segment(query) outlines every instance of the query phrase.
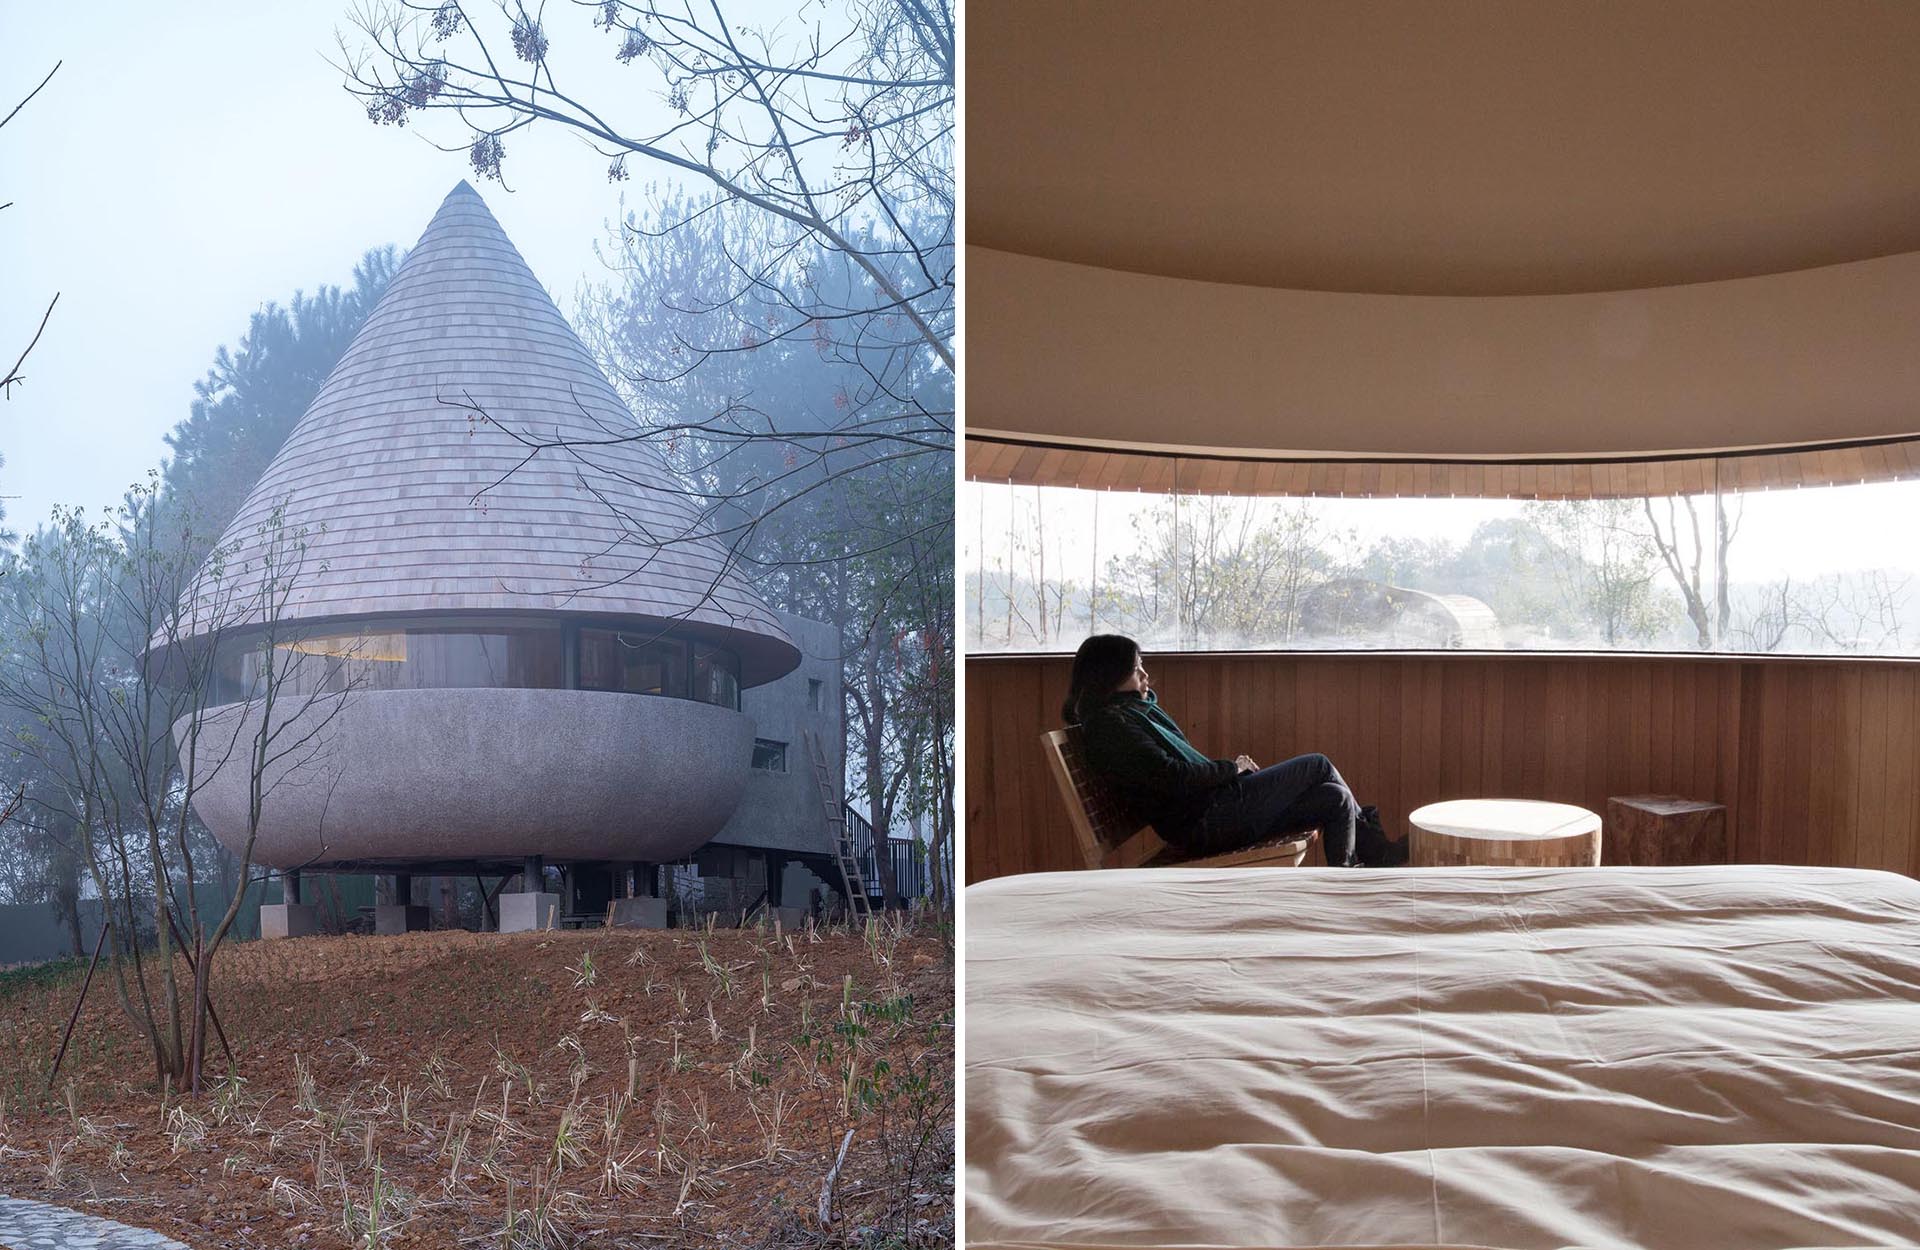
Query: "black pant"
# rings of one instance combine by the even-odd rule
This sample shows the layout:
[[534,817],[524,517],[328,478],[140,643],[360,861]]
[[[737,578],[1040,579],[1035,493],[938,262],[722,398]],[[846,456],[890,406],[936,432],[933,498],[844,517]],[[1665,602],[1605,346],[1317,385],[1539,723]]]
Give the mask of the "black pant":
[[1328,757],[1317,753],[1299,756],[1242,776],[1218,791],[1191,834],[1177,843],[1184,854],[1196,856],[1223,854],[1288,834],[1320,828],[1328,866],[1355,866],[1356,824],[1360,811],[1353,794]]

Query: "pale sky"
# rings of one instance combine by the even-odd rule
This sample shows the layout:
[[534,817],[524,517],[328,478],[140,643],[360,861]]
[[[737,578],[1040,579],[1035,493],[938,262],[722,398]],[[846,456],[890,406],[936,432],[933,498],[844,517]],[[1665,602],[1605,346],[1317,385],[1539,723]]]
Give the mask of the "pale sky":
[[[446,113],[401,128],[375,126],[341,86],[335,30],[345,26],[350,0],[197,0],[193,5],[0,0],[0,117],[62,58],[54,80],[0,134],[0,227],[0,372],[13,362],[56,290],[60,301],[11,401],[0,404],[0,491],[10,529],[28,531],[58,503],[107,505],[162,460],[164,434],[183,418],[217,347],[235,345],[254,309],[327,284],[346,285],[362,252],[382,243],[411,247],[450,188],[468,177],[569,318],[581,284],[604,275],[593,250],[624,189],[634,204],[663,171],[636,160],[624,185],[607,182],[607,160],[566,131],[540,127],[507,139],[506,190],[473,175],[464,151],[438,152],[416,130],[450,141],[460,134]],[[664,115],[655,70],[616,63],[617,38],[591,27],[588,9],[550,5],[548,22],[560,83],[637,127]],[[726,7],[735,25],[793,12],[793,4],[760,0]]]

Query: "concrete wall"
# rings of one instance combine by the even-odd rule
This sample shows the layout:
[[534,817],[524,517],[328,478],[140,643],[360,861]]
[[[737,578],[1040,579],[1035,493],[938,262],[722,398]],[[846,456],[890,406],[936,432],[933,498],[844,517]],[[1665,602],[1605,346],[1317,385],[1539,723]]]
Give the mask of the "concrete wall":
[[[811,731],[819,738],[839,795],[843,787],[842,680],[838,631],[829,625],[781,611],[778,620],[803,653],[800,667],[780,680],[742,691],[742,710],[755,722],[755,738],[787,744],[786,772],[751,769],[743,795],[731,818],[713,840],[715,844],[830,854],[832,850],[802,731]],[[809,681],[820,681],[817,710],[810,705]]]
[[[752,715],[689,700],[607,692],[533,689],[404,689],[355,691],[333,721],[318,725],[334,710],[324,698],[293,713],[316,722],[314,752],[295,753],[266,775],[269,788],[254,859],[278,869],[314,863],[521,857],[540,853],[553,860],[671,860],[685,856],[721,830],[745,786],[754,728]],[[228,768],[207,782],[194,798],[195,810],[223,843],[234,849],[246,840],[249,777],[245,768]],[[239,717],[242,742],[257,732],[258,706],[234,703],[207,712],[205,733],[232,735]],[[289,736],[307,731],[307,724],[290,721]]]

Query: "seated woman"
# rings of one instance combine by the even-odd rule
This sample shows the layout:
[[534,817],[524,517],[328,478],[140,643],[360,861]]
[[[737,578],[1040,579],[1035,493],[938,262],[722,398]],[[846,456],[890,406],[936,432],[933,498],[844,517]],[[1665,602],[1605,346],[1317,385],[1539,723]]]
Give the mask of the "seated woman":
[[1262,769],[1244,753],[1233,760],[1208,758],[1194,747],[1154,697],[1137,643],[1122,635],[1088,637],[1075,655],[1063,716],[1067,724],[1080,726],[1086,761],[1133,818],[1150,825],[1186,858],[1219,855],[1293,833],[1319,828],[1328,866],[1390,865],[1406,863],[1407,845],[1387,840],[1372,808],[1362,809],[1327,756],[1308,753]]

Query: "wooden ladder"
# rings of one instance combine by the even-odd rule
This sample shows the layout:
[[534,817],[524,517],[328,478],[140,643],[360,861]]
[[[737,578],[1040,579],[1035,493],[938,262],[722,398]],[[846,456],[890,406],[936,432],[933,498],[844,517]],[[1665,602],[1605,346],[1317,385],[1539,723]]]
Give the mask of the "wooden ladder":
[[841,803],[817,735],[807,730],[805,739],[828,830],[834,842],[836,856],[848,900],[850,916],[864,924],[872,915],[871,903]]

